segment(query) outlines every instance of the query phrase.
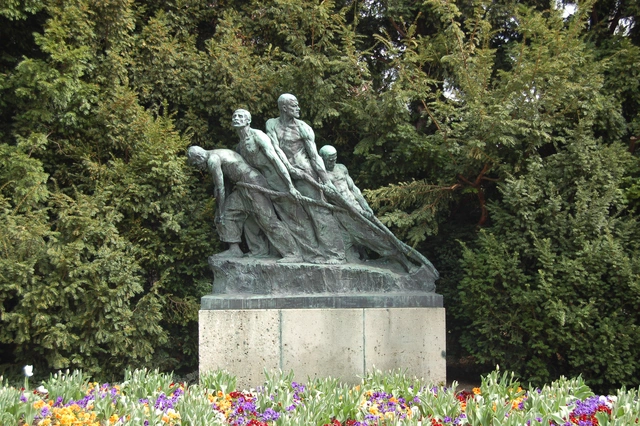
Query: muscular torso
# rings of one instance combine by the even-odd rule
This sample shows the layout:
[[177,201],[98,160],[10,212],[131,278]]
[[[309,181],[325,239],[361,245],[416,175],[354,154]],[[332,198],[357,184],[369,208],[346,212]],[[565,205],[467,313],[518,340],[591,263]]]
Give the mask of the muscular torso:
[[362,212],[362,208],[359,203],[354,196],[352,191],[349,187],[348,180],[349,179],[348,172],[345,166],[341,164],[336,164],[333,171],[327,172],[333,184],[345,200],[350,204],[355,207]]
[[248,137],[242,141],[236,146],[236,150],[249,165],[260,171],[267,181],[272,189],[279,190],[286,190],[286,185],[283,179],[278,173],[272,160],[269,159],[259,144],[257,139],[262,138],[264,143],[272,144],[267,135],[255,129],[251,129]]
[[234,151],[227,149],[215,149],[215,155],[219,156],[221,169],[224,177],[234,183],[240,182],[260,184],[261,177],[260,173],[246,162],[241,155]]
[[306,151],[305,143],[303,138],[299,131],[298,124],[294,122],[287,126],[282,125],[280,121],[276,119],[275,126],[275,131],[282,150],[292,166],[299,168],[314,176],[315,174],[310,162],[309,157]]

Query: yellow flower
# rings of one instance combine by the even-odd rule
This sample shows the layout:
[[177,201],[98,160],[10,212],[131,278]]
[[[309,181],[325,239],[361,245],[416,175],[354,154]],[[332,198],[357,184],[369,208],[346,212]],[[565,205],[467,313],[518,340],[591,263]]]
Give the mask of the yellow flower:
[[36,424],[39,426],[50,426],[51,424],[51,420],[50,418],[46,418],[46,419],[41,420]]
[[478,387],[474,387],[472,390],[472,392],[476,395],[480,395],[481,393],[481,389]]
[[41,409],[45,404],[44,401],[40,400],[34,402],[33,407],[37,409]]

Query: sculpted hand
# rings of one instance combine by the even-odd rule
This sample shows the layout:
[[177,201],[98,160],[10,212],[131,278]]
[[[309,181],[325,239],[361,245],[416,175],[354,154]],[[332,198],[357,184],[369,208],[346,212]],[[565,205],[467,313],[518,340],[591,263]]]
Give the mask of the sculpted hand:
[[292,196],[298,201],[299,201],[302,199],[302,195],[298,190],[293,187],[289,189],[289,191]]
[[330,183],[323,185],[323,192],[331,196],[337,196],[338,194],[338,192],[334,185]]

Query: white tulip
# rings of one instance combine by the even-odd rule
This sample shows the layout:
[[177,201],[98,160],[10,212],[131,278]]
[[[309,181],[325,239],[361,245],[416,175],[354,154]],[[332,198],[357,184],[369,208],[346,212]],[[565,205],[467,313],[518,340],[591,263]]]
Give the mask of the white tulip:
[[25,365],[23,368],[24,375],[27,377],[29,377],[33,376],[33,366],[31,365]]

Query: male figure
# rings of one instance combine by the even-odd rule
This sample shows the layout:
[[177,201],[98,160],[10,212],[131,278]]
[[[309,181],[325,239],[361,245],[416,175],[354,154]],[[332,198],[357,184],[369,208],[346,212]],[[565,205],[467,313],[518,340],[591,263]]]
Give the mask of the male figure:
[[237,109],[232,116],[232,125],[236,130],[240,140],[235,149],[248,164],[258,170],[265,178],[270,189],[280,192],[289,192],[294,198],[280,198],[272,200],[275,210],[282,221],[289,229],[302,252],[304,257],[313,261],[322,255],[317,248],[318,243],[314,233],[312,222],[300,202],[301,195],[294,186],[287,169],[276,150],[268,136],[261,131],[250,127],[251,119],[250,113],[243,109]]
[[229,244],[229,249],[218,256],[239,257],[243,255],[239,246],[244,225],[248,218],[252,218],[266,236],[269,241],[282,257],[278,262],[285,263],[301,262],[302,259],[297,252],[297,248],[288,230],[277,217],[270,199],[259,191],[239,185],[228,197],[225,188],[225,178],[232,184],[243,183],[263,187],[267,186],[265,178],[256,170],[247,164],[239,154],[231,150],[225,149],[218,149],[207,151],[197,146],[193,146],[188,149],[187,155],[189,163],[210,172],[214,181],[216,204],[215,221],[217,230],[221,240]]
[[[277,101],[280,112],[280,116],[267,121],[266,130],[277,152],[293,179],[293,183],[300,193],[310,198],[318,200],[323,200],[322,193],[319,189],[318,181],[322,184],[332,186],[331,182],[328,177],[321,159],[317,152],[314,133],[310,126],[298,119],[300,114],[300,110],[297,99],[292,94],[282,94]],[[337,233],[338,225],[331,212],[327,208],[305,205],[306,210],[313,222],[315,232],[320,248],[328,259],[326,263],[341,263],[345,261],[345,254],[343,241]]]
[[[397,260],[409,272],[415,267],[394,245],[387,234],[374,224],[365,220],[357,218],[347,212],[337,212],[336,216],[341,226],[347,250],[347,256],[355,255],[355,245],[361,245],[377,253],[381,256]],[[343,201],[351,206],[366,219],[373,219],[374,213],[349,175],[347,168],[341,164],[337,164],[337,151],[333,146],[327,145],[320,149],[319,154],[323,160],[328,175]]]

